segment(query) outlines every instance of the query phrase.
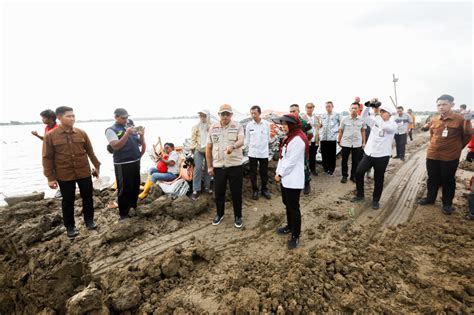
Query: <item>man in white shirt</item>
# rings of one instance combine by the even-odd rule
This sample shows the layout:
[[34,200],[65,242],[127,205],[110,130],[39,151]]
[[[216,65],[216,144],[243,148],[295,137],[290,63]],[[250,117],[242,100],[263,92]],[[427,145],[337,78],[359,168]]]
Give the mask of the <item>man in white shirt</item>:
[[252,119],[247,125],[245,131],[245,146],[248,147],[248,152],[250,171],[250,175],[252,187],[252,200],[258,200],[259,192],[257,182],[257,169],[259,165],[259,171],[261,182],[261,194],[267,199],[272,199],[267,187],[268,181],[269,141],[270,143],[270,128],[269,123],[261,118],[261,108],[256,105],[251,107],[250,112]]
[[[359,164],[356,173],[357,196],[352,199],[352,202],[359,202],[364,200],[364,175],[372,166],[374,169],[374,182],[375,180],[373,195],[372,207],[375,211],[380,208],[379,201],[383,190],[384,174],[390,158],[392,150],[392,144],[394,136],[397,130],[397,125],[394,121],[390,120],[391,114],[395,110],[391,106],[382,104],[375,98],[366,103],[367,108],[363,112],[362,116],[366,124],[372,128],[364,150],[365,155]],[[375,116],[369,116],[370,107],[373,107]]]
[[312,103],[307,103],[305,107],[307,113],[301,114],[301,118],[311,125],[312,129],[312,136],[310,140],[309,162],[309,166],[310,170],[313,175],[317,175],[316,166],[316,156],[319,146],[319,130],[321,122],[320,121],[320,117],[315,114],[314,111],[315,105]]
[[323,168],[326,173],[332,176],[334,172],[336,164],[337,140],[340,122],[340,115],[333,112],[334,105],[330,100],[325,104],[327,113],[322,115],[321,120],[322,127],[320,133],[320,142]]
[[397,114],[394,119],[397,125],[397,131],[395,135],[396,149],[396,156],[393,158],[398,158],[403,161],[405,160],[405,151],[407,140],[407,136],[409,125],[413,123],[413,121],[410,115],[404,113],[404,108],[401,106],[397,106]]
[[346,183],[348,178],[348,161],[349,155],[352,155],[351,175],[349,179],[355,182],[355,173],[362,154],[362,149],[365,145],[365,126],[364,119],[357,115],[360,107],[358,103],[354,102],[351,106],[350,111],[350,116],[343,118],[339,129],[338,142],[342,149],[341,151],[342,159],[341,167],[342,169],[342,176],[341,183]]

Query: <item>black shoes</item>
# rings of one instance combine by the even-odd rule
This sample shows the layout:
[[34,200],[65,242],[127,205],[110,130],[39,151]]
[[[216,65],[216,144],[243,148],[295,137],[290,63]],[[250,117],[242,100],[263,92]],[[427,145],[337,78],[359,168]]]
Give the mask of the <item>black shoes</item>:
[[235,217],[234,224],[236,228],[241,228],[243,225],[242,218],[240,217]]
[[451,215],[454,211],[454,209],[452,205],[446,205],[444,206],[443,206],[442,210],[443,214],[447,215]]
[[352,182],[356,183],[356,181],[355,177],[351,176],[350,179]]
[[258,192],[259,191],[253,191],[252,195],[252,199],[254,200],[258,200],[259,199]]
[[347,183],[347,177],[342,177],[341,182],[342,183]]
[[299,242],[299,237],[292,235],[289,241],[288,242],[288,249],[291,250],[295,249],[298,246]]
[[398,156],[395,156],[391,158],[395,159],[400,159],[400,157]]
[[97,224],[93,221],[89,221],[91,222],[85,222],[85,225],[88,230],[93,230],[97,229]]
[[366,199],[362,196],[356,196],[352,198],[351,201],[352,202],[361,202],[365,200]]
[[327,173],[329,176],[333,176],[333,172],[332,171],[328,171]]
[[224,216],[223,214],[222,216],[216,215],[213,220],[212,222],[213,223],[211,224],[215,226],[220,224]]
[[308,195],[310,192],[311,191],[310,182],[305,182],[305,184],[303,192],[306,195]]
[[131,218],[130,217],[128,214],[126,215],[120,215],[120,219],[121,221],[124,220]]
[[269,191],[267,190],[263,190],[261,194],[268,200],[272,199],[271,198],[271,195]]
[[378,210],[380,207],[380,205],[378,201],[373,201],[372,204],[372,209],[374,210]]
[[277,228],[277,234],[281,235],[285,235],[291,233],[291,229],[290,229],[287,224],[287,226]]
[[73,227],[68,227],[67,230],[67,235],[70,239],[74,239],[78,234],[79,236],[79,232],[78,230],[75,226]]
[[200,192],[194,191],[192,194],[191,199],[193,200],[197,200],[199,198]]
[[417,204],[422,205],[434,204],[435,203],[434,201],[427,198],[421,198],[423,199],[419,199],[417,202]]

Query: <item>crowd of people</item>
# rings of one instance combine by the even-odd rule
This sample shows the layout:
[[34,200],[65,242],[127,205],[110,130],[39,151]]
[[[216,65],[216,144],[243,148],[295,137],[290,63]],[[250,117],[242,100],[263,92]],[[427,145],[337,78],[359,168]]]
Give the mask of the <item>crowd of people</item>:
[[[287,224],[278,228],[277,234],[289,235],[288,248],[293,249],[298,246],[301,228],[300,194],[310,194],[310,180],[318,175],[316,156],[321,153],[323,171],[328,176],[334,176],[338,145],[341,153],[341,183],[345,184],[350,180],[356,184],[356,193],[351,202],[360,202],[365,199],[364,184],[366,173],[373,168],[374,188],[372,195],[372,209],[379,210],[386,168],[391,157],[405,161],[407,139],[412,140],[415,127],[415,116],[410,108],[406,114],[402,106],[395,107],[390,104],[383,104],[376,98],[362,104],[357,96],[349,107],[349,117],[335,112],[333,102],[325,102],[325,114],[315,115],[313,102],[305,105],[305,112],[301,113],[298,104],[291,105],[287,114],[267,120],[262,117],[262,109],[258,106],[252,106],[249,111],[252,120],[244,127],[240,122],[233,120],[233,109],[228,103],[219,107],[217,122],[212,123],[209,110],[198,111],[199,121],[192,129],[190,152],[194,160],[191,198],[196,200],[204,193],[214,195],[217,212],[211,225],[220,225],[224,217],[227,185],[231,193],[234,226],[241,229],[243,225],[242,200],[244,174],[243,170],[244,148],[248,153],[249,169],[253,200],[258,200],[260,196],[270,199],[268,162],[271,158],[270,144],[272,136],[271,125],[276,124],[285,135],[281,140],[277,168],[273,179],[281,186],[281,198],[286,210]],[[47,110],[40,113],[46,126],[44,138],[36,132],[32,133],[43,141],[43,168],[49,187],[60,190],[62,197],[62,214],[68,237],[73,238],[79,234],[74,219],[75,188],[78,184],[83,204],[84,225],[89,229],[97,229],[94,217],[92,176],[99,176],[101,164],[95,155],[92,145],[86,132],[74,126],[75,120],[73,107],[60,106],[55,111]],[[109,144],[108,149],[113,155],[120,220],[128,219],[131,208],[136,210],[138,200],[146,198],[151,188],[159,181],[174,181],[179,177],[181,160],[172,143],[166,143],[156,157],[157,166],[151,168],[142,193],[140,193],[140,161],[146,150],[145,127],[135,126],[126,109],[117,108],[114,113],[115,123],[104,131]],[[472,159],[474,148],[471,123],[468,112],[454,113],[454,97],[442,94],[437,100],[437,113],[424,128],[429,129],[431,135],[426,162],[428,177],[428,196],[417,202],[422,205],[435,203],[439,185],[442,189],[443,213],[449,215],[454,211],[452,204],[455,188],[455,174],[462,150],[470,140],[468,159]],[[392,144],[395,138],[396,155],[392,157]],[[467,218],[474,219],[473,209]],[[349,174],[349,155],[352,162]],[[91,171],[89,159],[94,167]]]

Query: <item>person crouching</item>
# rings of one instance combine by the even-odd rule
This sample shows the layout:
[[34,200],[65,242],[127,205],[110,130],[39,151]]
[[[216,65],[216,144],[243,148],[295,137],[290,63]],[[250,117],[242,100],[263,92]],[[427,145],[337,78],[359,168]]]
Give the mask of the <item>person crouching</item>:
[[305,159],[309,153],[309,145],[308,140],[302,129],[302,124],[298,116],[293,114],[287,114],[274,120],[275,123],[281,124],[286,135],[280,146],[280,156],[276,170],[275,181],[281,183],[282,201],[286,208],[287,222],[287,226],[277,228],[277,233],[281,235],[290,234],[288,242],[288,248],[293,249],[298,246],[301,229],[300,194],[305,185],[305,175],[304,177]]

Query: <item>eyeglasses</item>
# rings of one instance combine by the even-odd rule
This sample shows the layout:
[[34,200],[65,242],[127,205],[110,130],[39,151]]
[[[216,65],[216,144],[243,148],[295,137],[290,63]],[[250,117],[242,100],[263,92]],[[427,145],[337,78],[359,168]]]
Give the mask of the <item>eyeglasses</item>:
[[220,116],[232,116],[232,113],[227,112],[224,112],[220,113]]

